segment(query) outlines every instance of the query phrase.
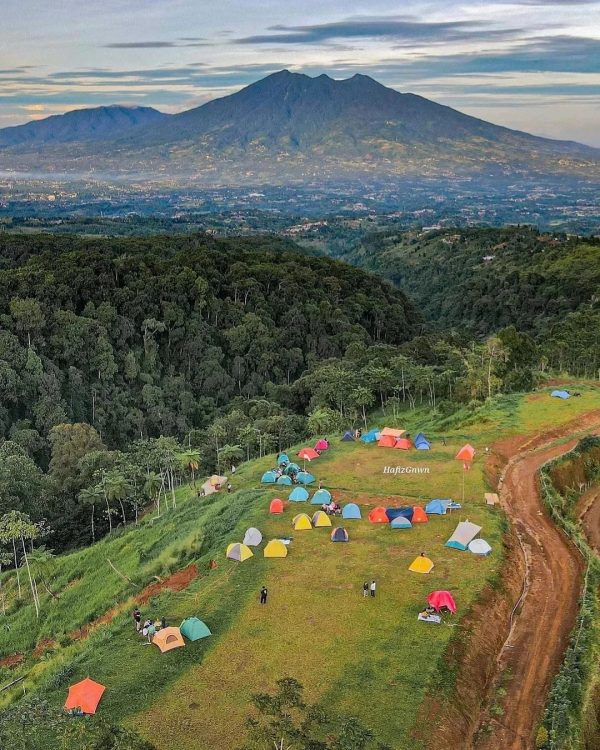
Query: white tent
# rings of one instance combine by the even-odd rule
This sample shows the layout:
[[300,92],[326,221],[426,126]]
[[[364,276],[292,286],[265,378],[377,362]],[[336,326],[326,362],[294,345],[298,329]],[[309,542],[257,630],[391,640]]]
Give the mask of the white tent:
[[459,523],[450,539],[446,542],[446,546],[464,551],[467,550],[469,543],[481,533],[482,528],[468,521],[464,521]]
[[481,555],[487,555],[491,553],[492,549],[488,542],[483,539],[473,539],[468,546],[468,550],[474,554]]
[[243,543],[248,546],[259,546],[262,541],[262,534],[257,528],[251,527],[246,530]]

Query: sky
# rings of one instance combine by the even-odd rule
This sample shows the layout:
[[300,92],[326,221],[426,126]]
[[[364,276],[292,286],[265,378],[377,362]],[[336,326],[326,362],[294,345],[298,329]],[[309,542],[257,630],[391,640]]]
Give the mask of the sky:
[[113,104],[152,106],[167,112],[177,112],[233,92],[258,79],[283,68],[312,75],[326,73],[337,79],[362,72],[399,91],[416,93],[486,120],[540,135],[583,142],[600,147],[600,0],[464,0],[368,1],[347,0],[259,0],[91,0],[2,0],[0,34],[0,128],[79,108]]

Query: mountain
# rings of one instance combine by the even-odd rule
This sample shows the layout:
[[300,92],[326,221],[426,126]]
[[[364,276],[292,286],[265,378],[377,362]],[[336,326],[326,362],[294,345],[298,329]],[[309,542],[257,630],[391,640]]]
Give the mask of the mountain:
[[151,179],[178,179],[190,183],[237,184],[263,182],[309,182],[340,179],[411,176],[428,177],[484,176],[489,177],[541,174],[599,175],[600,150],[574,143],[541,138],[485,122],[413,94],[403,94],[386,87],[367,76],[357,75],[345,80],[335,80],[324,74],[314,78],[284,70],[266,77],[236,93],[170,117],[160,116],[132,131],[106,134],[101,139],[71,137],[69,146],[39,153],[27,143],[0,152],[0,167],[102,173]]
[[165,120],[169,116],[149,107],[130,107],[113,105],[95,108],[76,110],[60,115],[55,115],[18,126],[0,129],[0,147],[26,146],[26,147],[115,138],[134,128]]

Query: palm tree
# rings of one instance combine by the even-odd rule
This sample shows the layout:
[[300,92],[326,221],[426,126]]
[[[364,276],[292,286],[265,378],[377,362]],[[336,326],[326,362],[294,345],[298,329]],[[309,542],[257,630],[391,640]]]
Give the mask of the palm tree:
[[177,457],[183,469],[191,473],[193,486],[196,487],[195,478],[195,472],[198,471],[200,463],[200,452],[189,447],[177,454]]
[[105,480],[107,496],[109,500],[118,500],[122,513],[123,525],[126,526],[126,516],[123,503],[123,500],[128,497],[131,491],[131,486],[125,477],[119,471],[111,471],[107,473]]
[[[23,561],[28,573],[32,595],[36,612],[36,617],[39,617],[39,601],[33,579],[26,547],[26,540],[33,540],[37,537],[39,532],[37,527],[26,514],[13,510],[5,514],[0,521],[0,540],[12,542],[16,569],[18,566],[16,548],[16,542],[20,540],[23,552]],[[19,585],[19,596],[20,594],[20,583]]]
[[156,501],[157,511],[157,516],[160,517],[160,496],[163,486],[163,481],[160,475],[155,472],[148,472],[144,484],[143,490],[148,499]]
[[223,461],[230,465],[237,461],[243,457],[243,448],[239,445],[225,445],[219,450],[217,461],[219,472],[221,469],[221,462]]
[[[45,572],[49,570],[55,558],[53,551],[48,549],[43,545],[29,553],[29,562],[34,573],[33,578],[36,595],[37,597],[37,591],[36,572],[47,593],[55,599],[58,600],[59,597],[51,590],[44,575]],[[39,595],[38,600],[39,603]]]
[[2,568],[7,566],[11,564],[12,560],[12,554],[5,552],[0,552],[0,596],[2,603],[2,614],[6,616],[6,604],[4,591],[2,587]]
[[101,502],[103,498],[103,491],[101,485],[94,485],[96,486],[82,489],[78,496],[79,499],[83,504],[91,506],[91,525],[92,543],[95,543],[95,504]]

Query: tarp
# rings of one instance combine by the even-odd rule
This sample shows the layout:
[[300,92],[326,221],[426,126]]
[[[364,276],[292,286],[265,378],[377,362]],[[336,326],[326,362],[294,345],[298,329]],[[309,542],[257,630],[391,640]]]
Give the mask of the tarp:
[[290,477],[286,475],[281,475],[277,480],[277,484],[280,485],[286,485],[290,486],[292,485],[292,481]]
[[316,451],[323,451],[328,450],[329,446],[329,442],[325,439],[321,439],[316,442],[316,443],[314,447]]
[[443,590],[441,591],[434,591],[427,596],[427,601],[432,607],[438,611],[445,607],[455,614],[457,611],[455,600],[450,592]]
[[227,481],[227,477],[219,475],[212,475],[208,480],[213,487],[218,488],[222,487]]
[[423,433],[418,433],[414,439],[414,447],[419,450],[430,450],[430,443],[426,437]]
[[337,527],[332,530],[331,535],[331,542],[348,542],[349,538],[348,534],[346,529],[342,527]]
[[391,522],[391,527],[395,529],[405,529],[412,528],[412,524],[410,520],[403,516],[396,516]]
[[473,539],[468,546],[468,550],[474,554],[481,555],[485,556],[491,553],[492,549],[488,542],[483,539]]
[[297,474],[296,479],[297,482],[304,485],[310,484],[315,481],[315,477],[308,472],[302,471]]
[[311,504],[316,505],[321,505],[325,503],[330,503],[331,499],[331,494],[328,490],[324,489],[320,489],[316,491],[311,500]]
[[451,501],[446,499],[433,499],[425,506],[425,510],[428,515],[442,515],[446,514],[449,505]]
[[277,475],[275,472],[271,471],[267,471],[262,475],[261,482],[264,483],[275,483],[277,480]]
[[474,457],[475,453],[475,449],[469,444],[465,444],[454,457],[458,460],[467,461],[472,461]]
[[434,563],[428,557],[420,555],[413,561],[409,567],[409,571],[419,573],[425,574],[430,573],[434,566]]
[[341,440],[345,442],[354,441],[355,439],[351,431],[346,431],[343,435],[341,439]]
[[362,518],[360,509],[358,505],[354,503],[348,503],[343,507],[342,512],[342,517],[345,519],[360,519]]
[[413,509],[413,515],[411,520],[413,524],[420,523],[427,523],[428,521],[427,513],[425,511],[421,506],[415,506]]
[[329,516],[325,512],[321,511],[318,511],[313,514],[312,520],[312,524],[315,528],[318,527],[331,527],[331,521]]
[[282,499],[276,498],[271,501],[269,508],[269,512],[272,514],[278,514],[283,513],[284,508]]
[[382,434],[379,439],[378,444],[379,447],[391,448],[395,447],[396,439],[393,435],[384,435]]
[[283,453],[281,454],[280,454],[277,460],[278,465],[281,465],[285,463],[289,462],[289,458],[287,454]]
[[166,627],[156,632],[152,639],[152,643],[158,647],[162,654],[177,648],[184,647],[185,645],[180,629],[176,627]]
[[240,561],[244,561],[248,559],[253,556],[252,550],[246,545],[242,543],[233,543],[227,546],[226,557],[233,560]]
[[293,526],[295,530],[309,530],[313,529],[310,518],[306,513],[302,513],[296,515],[293,520]]
[[412,507],[407,506],[401,507],[387,508],[385,511],[389,521],[391,521],[398,517],[403,517],[410,521],[412,521],[413,514],[414,512]]
[[208,496],[217,492],[218,492],[218,490],[215,486],[211,484],[210,480],[206,480],[201,486],[201,488],[205,496]]
[[399,438],[396,442],[394,446],[397,449],[406,450],[410,450],[412,446],[411,441],[407,438]]
[[106,688],[101,684],[94,681],[89,678],[85,679],[69,687],[66,701],[64,705],[65,710],[71,710],[80,708],[83,713],[88,714],[95,714],[99,703]]
[[289,496],[289,500],[295,502],[302,502],[308,500],[309,494],[307,490],[303,487],[295,487],[292,491]]
[[284,475],[290,476],[294,474],[297,474],[301,469],[299,465],[295,463],[291,462],[285,467],[284,471]]
[[314,449],[310,447],[305,447],[300,450],[297,454],[299,458],[308,460],[310,461],[319,457],[319,453]]
[[389,523],[385,508],[381,507],[376,507],[370,511],[368,518],[371,523]]
[[562,390],[554,390],[551,392],[551,396],[557,398],[563,399],[567,399],[571,397],[571,395],[568,391]]
[[393,437],[397,439],[402,437],[406,434],[406,430],[384,427],[380,433],[381,437],[385,436],[389,436]]
[[191,641],[195,641],[210,636],[211,632],[207,625],[201,620],[196,617],[188,617],[181,623],[180,628],[181,635]]
[[259,546],[262,541],[262,534],[258,529],[254,527],[249,527],[246,532],[244,536],[243,543],[248,546]]
[[445,546],[465,551],[468,547],[469,543],[481,532],[482,528],[468,521],[465,521],[458,524],[453,534],[447,542]]
[[264,557],[269,558],[283,558],[287,557],[288,552],[287,547],[280,539],[275,539],[268,542],[264,549]]

